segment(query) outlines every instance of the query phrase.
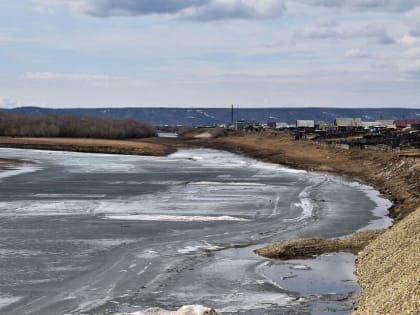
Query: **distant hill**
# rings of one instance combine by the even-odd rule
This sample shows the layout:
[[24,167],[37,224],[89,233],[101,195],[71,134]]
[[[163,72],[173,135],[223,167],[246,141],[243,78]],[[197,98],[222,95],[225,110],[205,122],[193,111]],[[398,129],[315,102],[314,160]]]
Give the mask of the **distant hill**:
[[[116,118],[128,118],[142,120],[157,126],[164,125],[206,126],[225,123],[231,121],[231,108],[81,108],[59,109],[32,107],[21,107],[2,111],[35,114],[70,115]],[[244,120],[264,123],[273,121],[292,123],[299,119],[312,119],[318,121],[332,122],[337,117],[359,117],[365,120],[388,119],[397,119],[420,118],[420,109],[390,108],[318,108],[234,108],[234,120]]]

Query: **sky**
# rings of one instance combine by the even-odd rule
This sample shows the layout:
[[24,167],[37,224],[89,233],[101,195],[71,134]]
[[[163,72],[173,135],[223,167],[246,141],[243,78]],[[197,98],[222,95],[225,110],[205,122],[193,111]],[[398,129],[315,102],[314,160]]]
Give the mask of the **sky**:
[[225,107],[231,104],[244,107],[403,107],[420,108],[420,0],[148,0],[0,0],[0,108],[11,108],[20,106],[67,107]]

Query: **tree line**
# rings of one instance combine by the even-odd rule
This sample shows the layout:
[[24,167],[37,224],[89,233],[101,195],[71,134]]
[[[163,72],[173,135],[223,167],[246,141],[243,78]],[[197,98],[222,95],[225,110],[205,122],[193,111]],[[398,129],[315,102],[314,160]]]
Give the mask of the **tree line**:
[[45,115],[31,114],[0,113],[0,136],[7,136],[38,137],[66,137],[89,138],[119,139],[152,137],[157,135],[154,127],[145,122],[129,119],[119,119],[90,117]]

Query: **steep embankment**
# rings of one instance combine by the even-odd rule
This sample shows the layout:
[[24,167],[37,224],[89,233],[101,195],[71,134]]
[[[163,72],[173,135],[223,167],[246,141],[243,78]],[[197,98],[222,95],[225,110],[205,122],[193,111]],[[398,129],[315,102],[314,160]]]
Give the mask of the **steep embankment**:
[[357,315],[374,314],[420,314],[420,249],[420,181],[420,150],[415,150],[403,152],[381,152],[362,150],[339,150],[329,148],[303,141],[297,142],[292,140],[284,134],[269,134],[265,133],[241,136],[217,138],[204,143],[195,142],[194,145],[199,145],[244,153],[248,155],[262,160],[310,170],[329,171],[355,178],[373,185],[395,203],[390,214],[398,221],[394,226],[369,244],[358,256],[357,265],[357,275],[363,290],[358,303]]
[[363,292],[359,298],[358,303],[358,308],[353,315],[378,314],[420,314],[420,207],[415,211],[397,223],[389,230],[367,246],[359,255],[357,261],[357,271],[358,281],[363,288]]

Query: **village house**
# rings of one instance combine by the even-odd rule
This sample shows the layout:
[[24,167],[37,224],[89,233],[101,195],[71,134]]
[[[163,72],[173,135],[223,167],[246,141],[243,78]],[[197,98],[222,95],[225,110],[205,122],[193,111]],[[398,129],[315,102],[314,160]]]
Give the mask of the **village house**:
[[360,118],[336,118],[334,122],[334,126],[338,129],[345,130],[358,129],[356,128],[362,127],[363,129],[362,119]]
[[307,129],[314,129],[315,127],[315,121],[313,120],[297,120],[296,123],[296,128],[298,129],[302,129],[306,130]]
[[362,126],[366,129],[370,129],[374,128],[379,129],[394,129],[394,121],[392,120],[377,120],[375,121],[364,121],[362,122]]
[[411,128],[416,129],[420,129],[420,120],[418,119],[408,119],[404,120],[395,120],[393,123],[394,127],[397,129]]

